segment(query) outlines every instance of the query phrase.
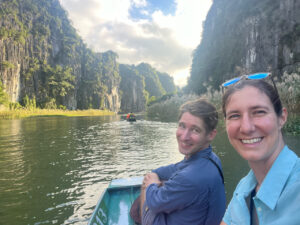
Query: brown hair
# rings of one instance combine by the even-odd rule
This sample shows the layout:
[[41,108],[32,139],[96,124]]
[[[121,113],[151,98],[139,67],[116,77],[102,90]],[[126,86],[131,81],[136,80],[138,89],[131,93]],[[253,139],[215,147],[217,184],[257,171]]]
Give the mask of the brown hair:
[[222,109],[224,117],[226,117],[226,107],[228,100],[233,93],[242,89],[247,86],[251,86],[256,88],[262,92],[267,95],[267,96],[270,100],[273,106],[275,112],[279,117],[282,113],[282,105],[277,89],[270,84],[264,80],[258,79],[260,80],[242,80],[240,81],[236,84],[229,86],[229,87],[223,96],[222,101]]
[[218,121],[218,113],[215,107],[210,103],[205,100],[200,98],[200,99],[189,101],[182,105],[181,106],[179,110],[179,119],[182,117],[183,113],[188,112],[194,116],[195,116],[203,120],[205,126],[206,132],[207,133],[208,133],[215,129],[217,125]]

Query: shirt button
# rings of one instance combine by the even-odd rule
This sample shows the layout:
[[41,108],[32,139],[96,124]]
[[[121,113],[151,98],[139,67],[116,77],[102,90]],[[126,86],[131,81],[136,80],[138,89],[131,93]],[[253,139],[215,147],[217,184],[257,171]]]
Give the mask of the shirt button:
[[261,210],[261,207],[258,207],[257,210],[259,212],[261,212],[262,208]]

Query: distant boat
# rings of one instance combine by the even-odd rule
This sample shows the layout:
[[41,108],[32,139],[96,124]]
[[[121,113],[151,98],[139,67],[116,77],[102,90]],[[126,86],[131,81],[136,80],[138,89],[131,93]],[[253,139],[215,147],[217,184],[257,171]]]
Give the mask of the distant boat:
[[88,225],[113,225],[111,224],[120,225],[133,225],[135,224],[129,214],[131,206],[136,198],[140,195],[140,188],[144,177],[132,177],[130,178],[116,179],[111,181],[108,187],[103,192],[101,196],[89,221]]
[[132,122],[136,121],[136,116],[134,114],[130,114],[129,117],[126,118],[126,120]]

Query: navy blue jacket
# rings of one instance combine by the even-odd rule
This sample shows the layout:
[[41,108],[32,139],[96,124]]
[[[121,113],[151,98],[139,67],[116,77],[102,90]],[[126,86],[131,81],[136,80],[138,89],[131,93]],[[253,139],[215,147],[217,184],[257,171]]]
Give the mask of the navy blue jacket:
[[194,225],[219,225],[225,212],[226,203],[224,185],[218,169],[212,162],[204,157],[211,157],[222,169],[220,159],[212,151],[211,147],[194,154],[189,159],[185,159],[180,162],[166,166],[153,170],[153,172],[157,173],[160,179],[165,181],[164,185],[160,187],[156,184],[150,184],[146,190],[146,199],[148,207],[157,214],[154,224],[187,225],[189,224]]

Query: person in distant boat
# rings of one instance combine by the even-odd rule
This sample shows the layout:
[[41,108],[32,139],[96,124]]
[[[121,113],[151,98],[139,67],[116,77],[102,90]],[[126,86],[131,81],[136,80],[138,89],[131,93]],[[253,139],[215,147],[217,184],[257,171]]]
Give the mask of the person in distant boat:
[[131,112],[127,114],[126,118],[127,120],[133,118],[135,118],[135,114],[132,112]]
[[[236,150],[248,163],[251,169],[247,176],[241,179],[234,192],[223,219],[221,225],[232,225],[236,224],[241,225],[281,225],[285,224],[292,225],[300,225],[300,219],[299,213],[300,209],[300,159],[284,142],[281,130],[287,119],[287,111],[282,105],[277,89],[270,73],[258,73],[256,74],[246,75],[233,79],[222,84],[223,88],[228,88],[223,96],[223,101],[222,106],[225,119],[226,129],[229,140],[232,145]],[[271,78],[271,85],[265,78]]]
[[202,99],[194,100],[183,104],[180,108],[180,115],[176,135],[178,144],[179,152],[184,155],[184,159],[178,163],[158,168],[145,175],[142,186],[141,193],[141,212],[143,225],[160,225],[164,224],[171,225],[179,224],[188,225],[216,225],[220,223],[225,211],[226,205],[225,193],[221,162],[217,155],[213,152],[210,144],[216,135],[216,128],[218,121],[218,113],[213,105]]
[[127,114],[126,119],[128,120],[130,118],[130,114],[133,112],[131,112]]

